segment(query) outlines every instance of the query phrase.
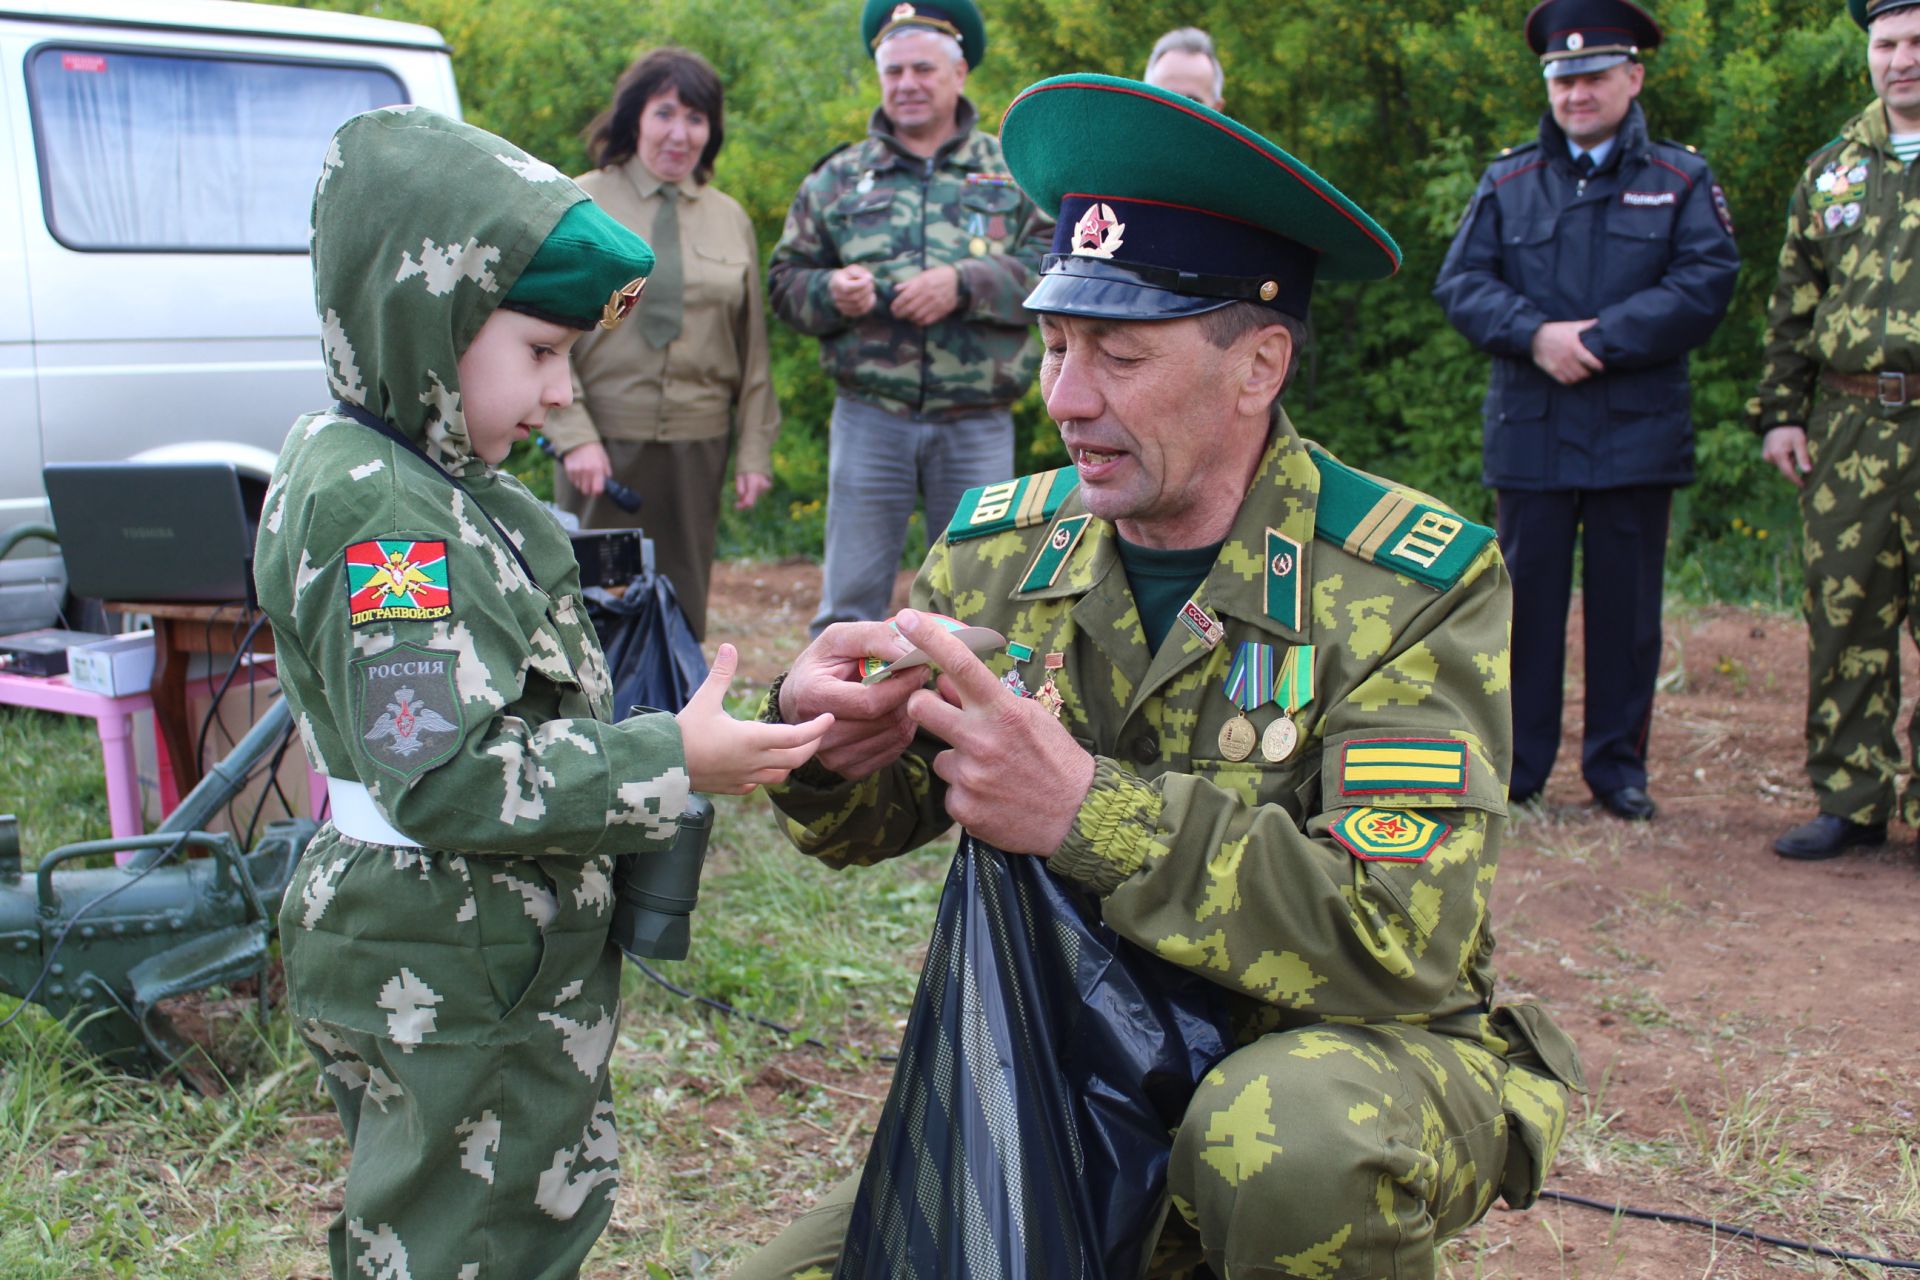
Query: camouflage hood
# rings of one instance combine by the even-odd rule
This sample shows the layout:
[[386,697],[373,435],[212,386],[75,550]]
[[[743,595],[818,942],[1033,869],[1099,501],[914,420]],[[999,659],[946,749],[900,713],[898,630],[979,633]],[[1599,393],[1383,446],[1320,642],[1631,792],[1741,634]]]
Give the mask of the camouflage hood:
[[393,107],[362,113],[340,127],[330,145],[312,206],[315,297],[329,387],[336,397],[391,422],[455,475],[477,475],[488,468],[471,450],[459,394],[457,360],[521,274],[565,211],[587,197],[566,175],[492,134],[423,108]]

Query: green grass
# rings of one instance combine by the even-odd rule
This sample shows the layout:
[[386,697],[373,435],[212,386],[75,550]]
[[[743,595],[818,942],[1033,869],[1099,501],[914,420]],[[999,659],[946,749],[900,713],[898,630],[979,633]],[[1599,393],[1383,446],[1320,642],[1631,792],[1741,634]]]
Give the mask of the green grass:
[[[765,799],[722,799],[689,961],[658,965],[671,980],[830,1042],[833,1052],[800,1051],[778,1033],[708,1013],[626,969],[624,1014],[613,1065],[624,1174],[614,1220],[588,1266],[588,1276],[649,1276],[649,1263],[681,1278],[721,1274],[798,1206],[781,1199],[796,1186],[826,1186],[860,1161],[888,1070],[867,1056],[895,1048],[951,850],[950,845],[839,875],[793,853],[774,827]],[[226,1093],[203,1098],[173,1080],[148,1081],[104,1072],[34,1006],[0,1034],[0,1279],[77,1280],[84,1277],[278,1277],[323,1274],[326,1206],[338,1203],[346,1160],[330,1103],[280,1009],[259,1025],[251,1001],[217,991],[202,1005],[213,1049],[203,1068],[227,1080]]]
[[106,804],[105,779],[99,740],[92,719],[0,706],[0,814],[14,813],[20,823],[20,849],[30,857],[74,841],[108,838],[111,834]]

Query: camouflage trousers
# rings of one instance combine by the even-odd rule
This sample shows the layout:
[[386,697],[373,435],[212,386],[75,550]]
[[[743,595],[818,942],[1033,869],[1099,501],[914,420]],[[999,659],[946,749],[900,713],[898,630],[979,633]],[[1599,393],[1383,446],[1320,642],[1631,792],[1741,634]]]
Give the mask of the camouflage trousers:
[[611,909],[604,860],[485,858],[361,843],[328,825],[305,852],[284,902],[280,925],[290,1010],[335,1102],[352,1155],[341,1210],[328,1228],[334,1280],[557,1280],[574,1276],[611,1215],[619,1168],[607,1066],[618,1017],[619,956],[606,940]]
[[[1867,824],[1880,824],[1895,815],[1896,786],[1902,763],[1895,723],[1900,703],[1899,649],[1902,624],[1920,639],[1913,610],[1920,578],[1920,409],[1887,418],[1872,401],[1826,394],[1817,404],[1807,427],[1812,468],[1799,497],[1805,533],[1803,606],[1809,627],[1809,691],[1806,723],[1807,771],[1823,812]],[[1909,774],[1897,813],[1904,822],[1920,826],[1920,780]],[[1920,715],[1908,722],[1909,759],[1920,762]]]
[[[1499,1193],[1515,1205],[1531,1204],[1564,1129],[1570,1094],[1557,1080],[1510,1064],[1478,1044],[1409,1027],[1323,1025],[1264,1037],[1231,1054],[1201,1083],[1177,1131],[1169,1174],[1170,1208],[1146,1276],[1158,1279],[1190,1275],[1202,1262],[1222,1280],[1379,1280],[1420,1280],[1436,1275],[1438,1243],[1478,1221]],[[744,1263],[732,1280],[830,1280],[858,1188],[856,1174]]]

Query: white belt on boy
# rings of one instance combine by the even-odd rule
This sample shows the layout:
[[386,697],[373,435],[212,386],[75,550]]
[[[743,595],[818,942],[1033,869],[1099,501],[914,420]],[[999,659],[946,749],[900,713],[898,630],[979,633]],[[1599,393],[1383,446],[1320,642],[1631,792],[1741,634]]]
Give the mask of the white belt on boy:
[[328,777],[327,782],[331,820],[336,829],[350,838],[368,843],[418,848],[420,844],[391,825],[379,810],[366,786],[360,782]]

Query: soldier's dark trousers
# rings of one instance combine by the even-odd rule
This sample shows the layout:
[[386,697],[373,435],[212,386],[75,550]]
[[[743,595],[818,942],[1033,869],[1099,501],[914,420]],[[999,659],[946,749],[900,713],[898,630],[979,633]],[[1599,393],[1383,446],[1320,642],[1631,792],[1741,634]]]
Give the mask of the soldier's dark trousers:
[[[1224,1279],[1421,1280],[1435,1276],[1437,1243],[1479,1220],[1499,1192],[1528,1202],[1538,1188],[1540,1152],[1523,1151],[1521,1132],[1553,1149],[1564,1126],[1569,1094],[1558,1082],[1506,1062],[1477,1044],[1407,1026],[1319,1026],[1263,1037],[1228,1056],[1201,1084],[1177,1132],[1169,1171],[1170,1209],[1147,1276],[1184,1276],[1202,1261]],[[839,1254],[859,1182],[856,1174],[736,1270],[732,1280],[829,1280]]]
[[[1902,623],[1917,637],[1913,607],[1920,580],[1920,410],[1886,410],[1869,400],[1824,394],[1809,417],[1808,442],[1813,465],[1799,497],[1804,529],[1805,609],[1809,632],[1809,692],[1806,724],[1807,770],[1822,812],[1876,825],[1895,817],[1896,780],[1902,764],[1895,723],[1900,703],[1899,648]],[[1909,775],[1898,814],[1908,824],[1920,824],[1920,781]],[[1908,725],[1909,748],[1920,761],[1920,713]]]
[[1513,582],[1512,687],[1515,756],[1510,789],[1515,796],[1538,792],[1549,778],[1560,743],[1566,640],[1576,538],[1581,548],[1586,681],[1582,775],[1596,794],[1647,785],[1646,748],[1660,655],[1664,560],[1672,490],[1664,485],[1597,490],[1534,491],[1502,490],[1497,495],[1498,538]]

